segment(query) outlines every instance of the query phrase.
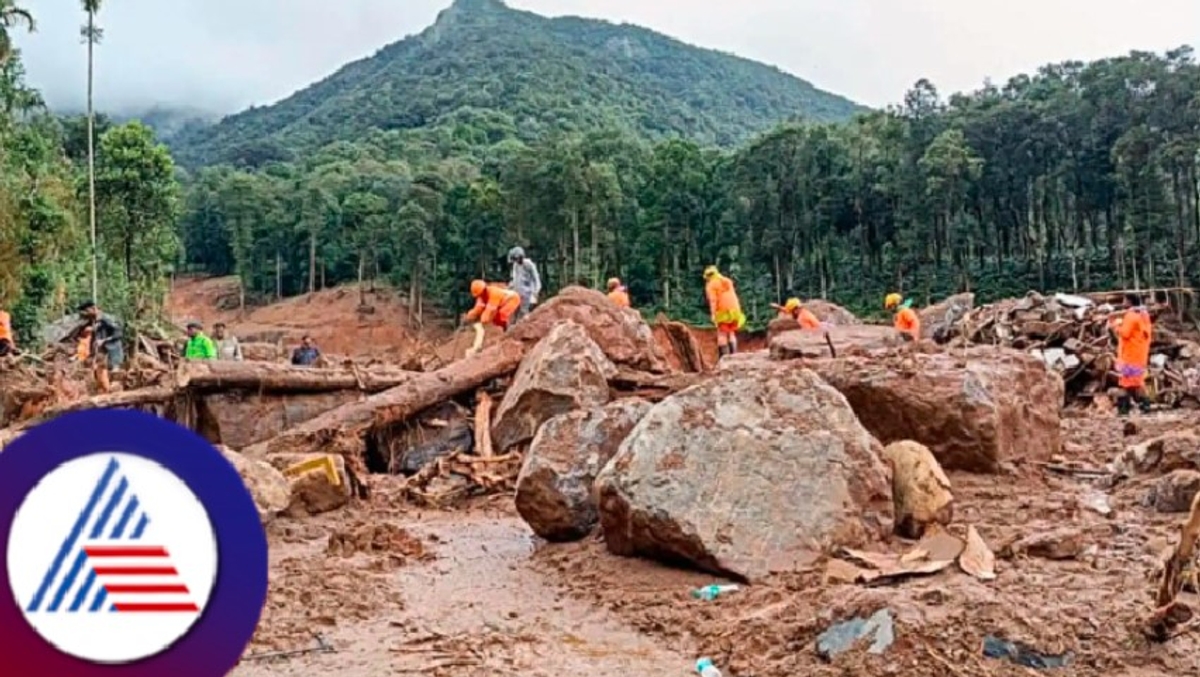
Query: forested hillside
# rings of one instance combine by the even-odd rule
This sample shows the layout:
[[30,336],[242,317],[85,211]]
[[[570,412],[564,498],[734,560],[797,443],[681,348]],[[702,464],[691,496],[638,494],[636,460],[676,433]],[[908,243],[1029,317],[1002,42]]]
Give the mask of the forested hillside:
[[[38,92],[27,85],[19,53],[11,49],[10,31],[29,28],[28,15],[7,0],[0,0],[0,308],[11,313],[20,346],[34,341],[43,322],[57,318],[91,297],[92,254],[88,209],[87,150],[86,123],[79,119],[59,120],[47,111]],[[177,225],[181,193],[170,154],[144,125],[135,122],[105,127],[96,140],[97,261],[102,292],[98,301],[105,310],[119,314],[132,327],[157,319],[170,272],[180,255]]]
[[653,140],[679,135],[705,145],[733,146],[784,120],[799,116],[818,121],[846,120],[863,108],[777,69],[731,55],[694,47],[639,27],[571,17],[552,19],[506,7],[501,0],[456,0],[426,31],[388,46],[276,104],[239,113],[208,129],[191,130],[172,143],[178,158],[186,166],[223,163],[254,167],[271,160],[294,161],[330,142],[363,140],[386,149],[420,145],[436,156],[459,155],[509,140],[533,142],[552,132],[583,132],[612,127]]
[[766,303],[792,295],[824,296],[859,310],[877,309],[884,293],[896,288],[923,301],[969,288],[988,299],[1037,289],[1060,290],[1195,283],[1200,273],[1200,214],[1197,185],[1200,144],[1200,70],[1186,47],[1164,55],[1141,53],[1089,63],[1060,63],[979,91],[945,98],[928,82],[920,81],[894,110],[868,113],[847,124],[784,124],[731,153],[676,139],[652,144],[619,128],[578,134],[550,134],[532,144],[505,143],[457,156],[367,136],[356,143],[337,142],[287,163],[267,163],[259,172],[214,166],[195,174],[182,229],[191,263],[218,273],[238,271],[254,295],[287,295],[357,277],[383,278],[410,291],[414,302],[462,309],[471,277],[504,275],[503,252],[519,243],[539,262],[552,288],[574,281],[596,286],[612,274],[627,280],[638,307],[703,319],[700,272],[707,263],[719,264],[737,279],[744,302],[760,321],[767,315]]

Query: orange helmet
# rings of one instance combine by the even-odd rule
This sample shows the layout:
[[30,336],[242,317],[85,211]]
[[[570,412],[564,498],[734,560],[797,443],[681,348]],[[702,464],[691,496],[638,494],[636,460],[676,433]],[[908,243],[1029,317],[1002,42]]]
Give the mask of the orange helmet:
[[611,290],[621,285],[619,278],[613,277],[608,279],[607,284],[607,289]]
[[482,280],[476,279],[471,282],[470,288],[470,292],[473,297],[478,297],[483,294],[486,288],[486,283]]

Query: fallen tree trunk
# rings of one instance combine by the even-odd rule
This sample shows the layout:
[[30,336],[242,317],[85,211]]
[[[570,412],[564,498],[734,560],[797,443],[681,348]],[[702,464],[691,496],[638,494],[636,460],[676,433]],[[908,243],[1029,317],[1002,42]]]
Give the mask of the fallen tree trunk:
[[405,384],[420,373],[392,368],[373,368],[369,370],[338,368],[313,368],[266,362],[208,361],[189,361],[182,364],[176,375],[176,387],[202,391],[220,391],[232,389],[243,389],[276,393],[309,393],[356,389],[371,393],[379,392]]
[[436,371],[418,373],[404,384],[368,397],[361,401],[340,406],[295,427],[279,436],[247,448],[243,453],[253,456],[281,453],[340,453],[349,457],[361,457],[366,447],[366,436],[372,427],[382,427],[404,420],[426,408],[478,387],[493,379],[508,375],[517,369],[528,348],[523,341],[505,340],[499,344]]
[[36,417],[21,422],[0,431],[0,451],[23,432],[39,424],[68,413],[94,409],[113,409],[136,408],[149,405],[164,405],[172,402],[176,395],[175,389],[167,387],[154,387],[128,391],[124,391],[100,395],[67,402],[48,408]]

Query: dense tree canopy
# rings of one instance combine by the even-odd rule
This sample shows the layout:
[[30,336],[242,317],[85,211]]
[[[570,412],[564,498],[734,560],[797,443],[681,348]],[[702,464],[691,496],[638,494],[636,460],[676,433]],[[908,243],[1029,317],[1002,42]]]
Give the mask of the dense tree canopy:
[[734,146],[796,114],[823,121],[844,121],[863,108],[772,67],[731,55],[688,45],[643,28],[575,17],[549,18],[507,7],[499,0],[457,0],[425,31],[398,41],[271,106],[252,108],[212,126],[182,129],[170,140],[184,166],[219,163],[257,167],[270,160],[297,161],[336,139],[358,143],[366,135],[379,148],[425,145],[430,152],[457,155],[468,147],[487,146],[514,139],[530,144],[554,132],[580,133],[603,127],[619,128],[652,140],[678,135],[707,145]]
[[786,123],[734,151],[713,150],[679,138],[654,143],[617,125],[584,133],[550,133],[529,144],[514,140],[491,144],[486,120],[463,118],[442,129],[445,138],[412,144],[369,132],[353,143],[338,140],[293,162],[267,162],[257,171],[215,165],[196,172],[183,221],[188,261],[217,273],[239,272],[254,296],[286,295],[345,280],[384,278],[410,292],[413,302],[460,309],[470,277],[504,276],[503,253],[519,243],[538,261],[551,288],[575,281],[595,286],[612,274],[626,279],[638,307],[702,319],[700,270],[714,262],[732,275],[753,318],[766,319],[768,303],[791,295],[826,297],[865,312],[877,309],[884,293],[896,289],[923,301],[966,289],[991,297],[1043,290],[1192,285],[1200,273],[1200,70],[1188,48],[1161,55],[1141,53],[1089,63],[1065,62],[970,93],[943,98],[930,82],[919,81],[894,109],[861,115],[849,123]]
[[[26,85],[19,53],[11,50],[0,62],[0,307],[11,312],[20,343],[36,343],[39,326],[62,315],[90,296],[90,252],[87,211],[87,143],[85,120],[58,120],[47,112],[39,94]],[[170,270],[179,256],[177,228],[179,186],[171,156],[146,127],[135,122],[113,128],[103,119],[98,127],[97,197],[101,210],[98,223],[102,278],[98,304],[124,317],[133,326],[157,319]],[[0,11],[28,17],[18,7],[0,0]]]

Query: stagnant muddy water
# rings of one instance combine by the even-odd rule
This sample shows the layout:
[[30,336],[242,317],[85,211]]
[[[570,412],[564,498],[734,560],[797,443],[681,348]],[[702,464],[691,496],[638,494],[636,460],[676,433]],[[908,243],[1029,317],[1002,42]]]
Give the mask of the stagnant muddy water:
[[[536,545],[526,526],[516,516],[488,513],[432,513],[399,515],[391,520],[427,545],[433,559],[407,562],[381,575],[361,578],[362,596],[387,599],[364,618],[328,620],[314,625],[336,652],[307,654],[283,658],[255,658],[255,646],[231,676],[240,677],[335,675],[342,677],[379,677],[383,675],[502,675],[553,676],[609,674],[688,675],[695,658],[666,650],[622,622],[610,612],[564,593],[529,561]],[[272,562],[295,557],[313,561],[327,557],[316,527],[310,533],[312,540],[300,543],[273,542]],[[308,594],[301,593],[299,602],[321,594],[339,594],[324,588],[315,564]],[[361,554],[342,561],[346,568],[365,572],[377,568]],[[293,646],[280,646],[281,650],[306,646],[299,636]],[[279,621],[278,616],[266,616],[265,625]],[[271,585],[293,585],[274,578]],[[330,600],[311,600],[311,604],[326,603]]]

